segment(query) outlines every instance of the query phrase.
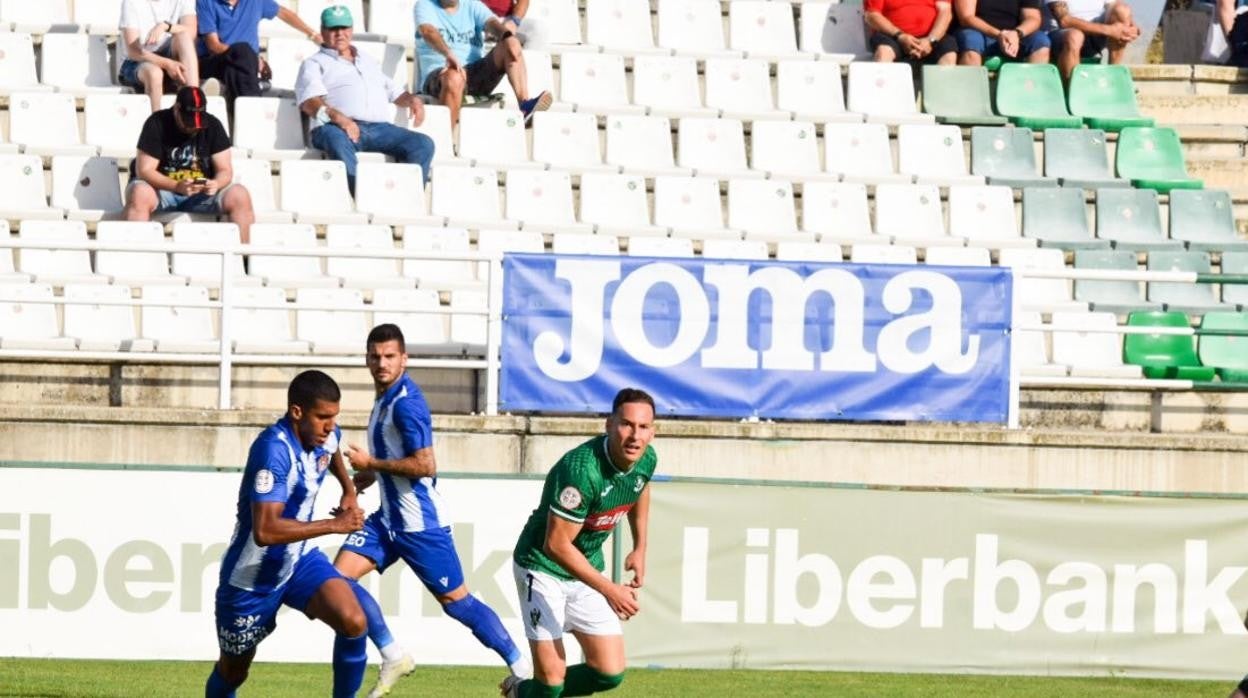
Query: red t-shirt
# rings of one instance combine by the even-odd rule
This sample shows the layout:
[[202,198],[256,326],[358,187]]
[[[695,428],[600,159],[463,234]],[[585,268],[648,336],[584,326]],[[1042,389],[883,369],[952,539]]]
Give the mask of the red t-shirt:
[[510,14],[513,4],[512,0],[481,0],[496,16],[504,17]]
[[937,13],[936,0],[865,0],[864,5],[865,12],[876,12],[881,14],[900,30],[912,36],[923,37],[930,32]]

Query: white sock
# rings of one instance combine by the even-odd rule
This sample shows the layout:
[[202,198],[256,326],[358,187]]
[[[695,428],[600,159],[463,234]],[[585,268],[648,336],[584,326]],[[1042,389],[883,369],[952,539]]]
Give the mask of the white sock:
[[520,678],[525,679],[532,678],[533,672],[532,666],[528,658],[521,654],[521,657],[509,665],[512,674]]
[[402,647],[396,642],[392,642],[384,647],[378,648],[384,662],[392,662],[401,659],[405,653]]

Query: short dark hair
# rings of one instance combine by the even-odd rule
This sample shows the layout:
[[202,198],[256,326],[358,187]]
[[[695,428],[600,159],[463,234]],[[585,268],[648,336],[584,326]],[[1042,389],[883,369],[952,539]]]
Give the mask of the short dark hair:
[[397,341],[399,346],[400,351],[406,352],[405,341],[402,331],[396,324],[390,323],[386,323],[375,326],[370,332],[366,341],[366,350],[374,345],[391,341]]
[[641,403],[648,404],[651,408],[653,412],[657,413],[654,400],[650,394],[643,390],[629,387],[621,389],[614,398],[612,406],[612,414],[617,414],[621,406],[627,403]]
[[306,370],[297,375],[291,382],[288,388],[288,405],[297,405],[306,410],[313,408],[318,401],[334,403],[340,402],[341,392],[337,383],[327,374],[318,370]]

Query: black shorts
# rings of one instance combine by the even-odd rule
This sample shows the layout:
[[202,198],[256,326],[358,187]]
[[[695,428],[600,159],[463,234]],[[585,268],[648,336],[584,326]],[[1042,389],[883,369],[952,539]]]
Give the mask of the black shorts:
[[[492,51],[482,58],[465,66],[466,78],[465,94],[470,96],[479,97],[490,95],[499,84],[505,75],[504,71],[496,66]],[[442,91],[442,78],[443,69],[435,71],[429,75],[421,89],[422,93],[438,98]]]
[[932,52],[926,57],[920,61],[916,61],[908,57],[904,50],[896,39],[879,32],[874,32],[869,39],[869,47],[873,53],[881,45],[888,46],[894,51],[898,61],[912,63],[917,62],[934,64],[943,56],[951,52],[956,54],[958,50],[956,39],[949,32],[934,44]]

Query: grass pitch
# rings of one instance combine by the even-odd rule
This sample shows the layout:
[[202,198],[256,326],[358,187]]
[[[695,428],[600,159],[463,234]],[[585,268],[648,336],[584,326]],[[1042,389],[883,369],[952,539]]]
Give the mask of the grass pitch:
[[[1135,680],[1116,678],[1066,678],[895,674],[787,671],[716,671],[631,669],[624,684],[613,696],[654,698],[748,696],[752,698],[793,698],[807,696],[862,697],[888,695],[915,695],[965,698],[982,696],[1059,697],[1087,696],[1140,697],[1225,696],[1234,682]],[[202,696],[203,683],[211,668],[208,662],[44,660],[0,658],[0,696],[32,698],[97,698],[131,696],[146,698]],[[498,695],[494,687],[505,672],[501,668],[424,666],[398,684],[391,696],[481,697]],[[328,695],[332,668],[327,664],[256,664],[241,695],[268,698]],[[370,667],[361,696],[376,679],[376,666]]]

